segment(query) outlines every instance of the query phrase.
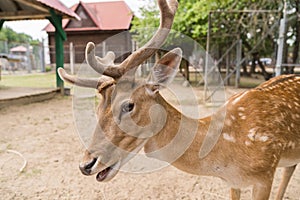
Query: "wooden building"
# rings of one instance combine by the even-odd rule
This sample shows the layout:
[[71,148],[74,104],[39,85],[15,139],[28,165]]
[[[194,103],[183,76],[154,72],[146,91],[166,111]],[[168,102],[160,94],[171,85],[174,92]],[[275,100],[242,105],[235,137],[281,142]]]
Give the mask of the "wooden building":
[[[84,52],[86,44],[91,41],[97,45],[96,52],[97,56],[101,56],[108,51],[113,51],[116,53],[116,57],[121,61],[132,51],[132,44],[131,37],[128,31],[130,28],[133,17],[132,11],[124,1],[120,0],[121,1],[102,2],[88,3],[80,2],[70,8],[82,19],[80,21],[72,19],[64,19],[62,23],[63,28],[67,35],[67,41],[65,41],[64,46],[65,53],[64,58],[65,63],[70,63],[70,42],[73,46],[75,63],[80,63],[84,62]],[[50,56],[51,63],[55,63],[55,28],[49,23],[44,30],[48,33]]]

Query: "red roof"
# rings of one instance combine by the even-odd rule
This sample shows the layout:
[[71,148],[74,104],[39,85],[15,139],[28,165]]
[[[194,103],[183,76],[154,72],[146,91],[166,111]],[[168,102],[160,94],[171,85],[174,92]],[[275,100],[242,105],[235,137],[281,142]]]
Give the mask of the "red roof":
[[15,47],[10,49],[10,52],[27,52],[27,48],[23,46],[17,46]]
[[[129,29],[133,16],[132,12],[126,3],[122,0],[118,1],[89,3],[79,2],[79,4],[76,4],[69,9],[73,10],[76,13],[79,7],[82,6],[85,11],[86,11],[87,15],[90,19],[95,25],[94,27],[84,27],[76,28],[72,27],[68,28],[68,25],[71,19],[63,19],[62,25],[65,31],[78,31],[101,30],[124,30]],[[45,31],[50,32],[54,32],[55,30],[52,24],[48,24],[44,29]]]
[[60,12],[64,14],[66,14],[72,17],[78,19],[76,20],[80,20],[80,17],[70,9],[68,8],[62,3],[58,0],[50,0],[52,1],[46,0],[36,0],[39,2]]

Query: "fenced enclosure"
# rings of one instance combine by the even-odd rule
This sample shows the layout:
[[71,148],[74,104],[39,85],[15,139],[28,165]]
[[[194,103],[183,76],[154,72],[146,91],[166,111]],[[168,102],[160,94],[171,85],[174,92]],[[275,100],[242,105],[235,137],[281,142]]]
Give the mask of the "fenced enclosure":
[[[64,49],[65,67],[66,69],[71,71],[72,75],[73,74],[78,71],[79,68],[81,64],[85,62],[85,45],[80,45],[72,43],[73,42],[67,43],[67,41],[64,45]],[[96,44],[96,49],[95,54],[100,57],[104,57],[108,51],[112,51],[115,53],[116,57],[115,63],[116,62],[118,63],[122,61],[130,54],[135,43],[132,40],[132,45],[130,49],[127,48],[121,45],[109,44],[108,45],[105,41],[99,44]],[[49,56],[53,58],[55,54],[55,46],[50,45],[46,47],[49,49]],[[52,58],[51,61],[52,68],[54,68],[55,64],[54,60]]]
[[45,72],[45,51],[43,43],[41,42],[37,44],[21,43],[14,42],[0,41],[0,60],[1,70],[3,74],[12,74],[16,73],[19,74],[35,72]]
[[[225,74],[224,78],[225,84],[230,85],[230,79],[235,72],[236,74],[235,86],[238,86],[240,81],[240,73],[245,76],[249,76],[250,74],[255,72],[256,65],[259,65],[261,71],[266,80],[269,78],[273,71],[267,72],[265,68],[267,66],[274,68],[275,65],[277,45],[276,40],[278,37],[278,33],[280,14],[277,10],[250,10],[240,11],[233,10],[229,11],[211,11],[208,18],[209,28],[207,38],[207,51],[216,61],[216,66],[218,72]],[[214,27],[221,27],[217,33],[214,32]],[[215,20],[215,16],[220,19],[222,15],[224,20],[221,21]]]
[[[141,165],[134,166],[131,170],[122,165],[122,171],[113,181],[98,185],[93,178],[80,175],[78,167],[83,148],[78,136],[87,131],[86,136],[91,136],[94,132],[97,120],[108,119],[108,115],[99,118],[95,117],[96,107],[99,103],[99,91],[90,87],[90,93],[77,92],[88,88],[73,88],[73,106],[70,97],[58,97],[50,101],[39,103],[0,109],[0,125],[3,130],[0,147],[0,188],[2,199],[42,199],[46,198],[57,199],[198,199],[229,199],[229,187],[220,178],[202,177],[180,172],[174,168],[168,166],[151,168],[151,173],[145,171],[149,164],[140,160],[138,164],[145,163],[145,167]],[[183,34],[173,40],[182,44],[183,56],[180,71],[185,77],[177,75],[170,90],[165,89],[164,98],[184,114],[181,118],[191,117],[185,111],[195,112],[198,105],[204,117],[215,110],[230,96],[245,89],[225,88],[223,84],[240,86],[241,77],[248,77],[255,78],[258,66],[264,78],[274,73],[279,33],[279,15],[273,12],[233,12],[229,13],[211,12],[210,17],[210,31],[208,36],[206,49],[193,40],[188,41]],[[213,159],[221,162],[212,162],[207,164],[207,171],[225,172],[227,168],[238,177],[240,173],[233,167],[256,165],[261,169],[259,160],[254,153],[252,162],[239,162],[238,157],[245,158],[251,158],[246,150],[254,148],[255,142],[268,145],[273,137],[257,134],[253,136],[250,129],[241,129],[254,121],[248,118],[249,115],[264,112],[266,117],[273,116],[274,106],[266,106],[262,100],[262,107],[257,106],[250,109],[246,103],[232,111],[231,104],[236,104],[241,96],[227,104],[221,109],[230,107],[226,113],[229,120],[220,119],[219,111],[216,121],[222,121],[221,126],[225,127],[219,141],[226,144],[221,152],[221,156],[231,151],[224,163],[219,159]],[[51,83],[55,88],[55,58],[52,66],[52,73],[35,73],[18,76],[19,73],[43,72],[45,68],[36,57],[41,54],[40,60],[42,63],[45,57],[43,52],[39,52],[37,45],[21,44],[3,44],[3,54],[1,60],[5,73],[14,75],[5,76],[6,82],[10,81],[16,87],[24,87],[24,81],[32,75],[38,77],[30,86],[48,87]],[[98,74],[84,62],[85,46],[67,41],[64,44],[65,69],[78,77],[99,78]],[[108,51],[113,51],[116,55],[116,63],[119,63],[138,47],[135,41],[130,42],[129,48],[104,41],[98,44],[95,52],[97,56],[104,57]],[[167,43],[157,54],[143,63],[137,72],[139,76],[146,79],[156,60],[161,57],[170,49],[174,48],[174,44]],[[285,198],[292,199],[297,199],[299,195],[300,174],[298,168],[292,179]],[[195,140],[194,144],[201,146],[202,140],[196,139],[204,137],[205,129],[209,126],[216,130],[220,127],[203,122],[215,118],[212,116],[204,120],[200,119],[199,130],[204,130]],[[271,198],[275,197],[275,191],[279,186],[279,181],[283,171],[278,171],[275,176]],[[258,19],[259,23],[250,31],[246,22],[249,15],[252,20]],[[28,161],[28,165],[22,168],[20,156],[13,154],[11,150],[17,151]],[[251,199],[251,188],[247,187],[242,193],[242,199]],[[46,47],[47,56],[54,57],[55,53],[55,46],[51,45]],[[173,137],[184,141],[190,127],[190,123],[184,123],[183,138]],[[279,121],[280,128],[287,124],[288,129],[293,129],[296,123]],[[255,124],[266,128],[272,123],[261,123],[267,120],[263,118]],[[112,96],[112,101],[106,101],[108,105],[113,104],[118,110],[119,106],[114,100],[119,99]],[[245,151],[241,150],[241,156],[233,149],[238,145],[245,147]],[[241,29],[231,30],[231,23],[240,23]],[[224,16],[224,21],[218,22],[214,19],[215,14]],[[142,118],[146,118],[152,114],[153,109],[142,113]],[[224,32],[213,32],[216,26],[224,26]],[[170,113],[170,120],[176,128],[174,121],[180,118]],[[147,98],[147,93],[142,93],[141,100],[135,104],[144,103],[142,98]],[[198,155],[191,160],[189,154],[186,160],[197,162]],[[106,96],[100,97],[105,100],[109,93],[103,87],[102,94],[106,91]],[[245,133],[246,142],[239,135]],[[189,87],[188,81],[194,82],[193,87]],[[285,146],[295,146],[293,141]],[[265,25],[263,20],[273,22]],[[120,98],[122,104],[127,98]],[[93,137],[85,137],[81,140],[87,140]],[[267,170],[258,172],[265,175]],[[191,89],[196,93],[187,93]],[[198,120],[201,116],[193,116]],[[164,131],[170,135],[172,131]],[[199,148],[195,148],[194,152],[198,152]],[[183,163],[186,167],[190,163]],[[293,108],[285,113],[292,112]],[[80,68],[84,73],[80,74]],[[245,124],[239,122],[245,120]],[[206,135],[210,136],[209,130]],[[111,126],[107,129],[113,130]]]
[[[293,12],[287,13],[285,6],[283,13],[276,8],[259,10],[250,8],[247,10],[224,10],[210,11],[208,19],[208,28],[206,52],[215,60],[215,65],[206,66],[208,74],[213,73],[221,73],[226,85],[231,85],[240,86],[240,79],[250,77],[254,74],[261,74],[264,80],[268,80],[273,76],[285,73],[294,73],[298,72],[299,62],[299,37],[293,33],[298,20]],[[231,78],[235,78],[235,81],[231,81]],[[216,26],[218,31],[216,32]]]

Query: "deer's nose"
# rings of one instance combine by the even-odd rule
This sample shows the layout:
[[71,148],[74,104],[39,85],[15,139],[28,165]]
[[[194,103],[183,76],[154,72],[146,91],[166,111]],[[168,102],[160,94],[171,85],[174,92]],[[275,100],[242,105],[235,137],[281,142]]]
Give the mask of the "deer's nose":
[[91,160],[82,162],[80,163],[79,167],[81,171],[84,175],[91,175],[92,168],[95,164],[97,160],[97,158],[92,158]]

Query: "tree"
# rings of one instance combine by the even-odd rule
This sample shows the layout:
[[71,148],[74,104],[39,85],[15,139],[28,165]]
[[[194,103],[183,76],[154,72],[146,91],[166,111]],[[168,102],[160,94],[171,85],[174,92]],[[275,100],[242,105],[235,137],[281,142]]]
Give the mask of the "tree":
[[5,41],[6,42],[8,43],[8,47],[5,47],[5,44],[3,43],[4,42],[0,43],[0,52],[4,52],[7,51],[7,48],[11,48],[15,46],[16,42],[17,44],[24,43],[28,43],[33,45],[41,43],[37,40],[34,40],[31,36],[24,33],[18,33],[9,27],[3,27],[0,32],[0,41]]
[[[259,62],[260,57],[266,57],[275,58],[279,26],[279,21],[282,16],[282,12],[284,7],[282,1],[256,0],[226,0],[222,1],[218,0],[179,0],[179,6],[173,26],[173,29],[190,37],[197,41],[202,47],[206,46],[207,39],[207,35],[209,28],[209,17],[211,17],[211,32],[210,49],[215,51],[208,52],[215,58],[219,58],[227,51],[230,44],[234,43],[237,39],[241,39],[243,44],[243,55]],[[294,20],[291,20],[288,26],[286,36],[293,48],[292,60],[294,64],[299,61],[298,57],[300,37],[300,27],[298,18],[299,14],[300,0],[287,0],[289,17],[294,16]],[[142,17],[134,19],[132,28],[133,32],[142,27],[158,27],[158,13],[157,6],[151,5],[141,10]],[[266,79],[271,75],[265,72],[263,63],[259,63],[261,67]],[[138,41],[145,41],[147,33],[137,37]],[[246,75],[252,71],[248,72],[245,67],[244,71]]]
[[[174,20],[173,29],[190,37],[199,42],[203,40],[207,33],[207,26],[208,28],[207,20],[210,9],[211,10],[219,8],[223,3],[228,1],[208,0],[204,0],[200,1],[196,0],[180,0],[178,10]],[[152,33],[147,32],[149,28],[154,28],[158,27],[159,23],[159,11],[155,1],[148,0],[144,0],[147,2],[147,6],[140,9],[141,17],[139,18],[135,17],[132,23],[132,32],[135,33],[139,32],[140,34],[135,38],[141,43],[145,43]],[[141,31],[146,28],[145,32]]]

